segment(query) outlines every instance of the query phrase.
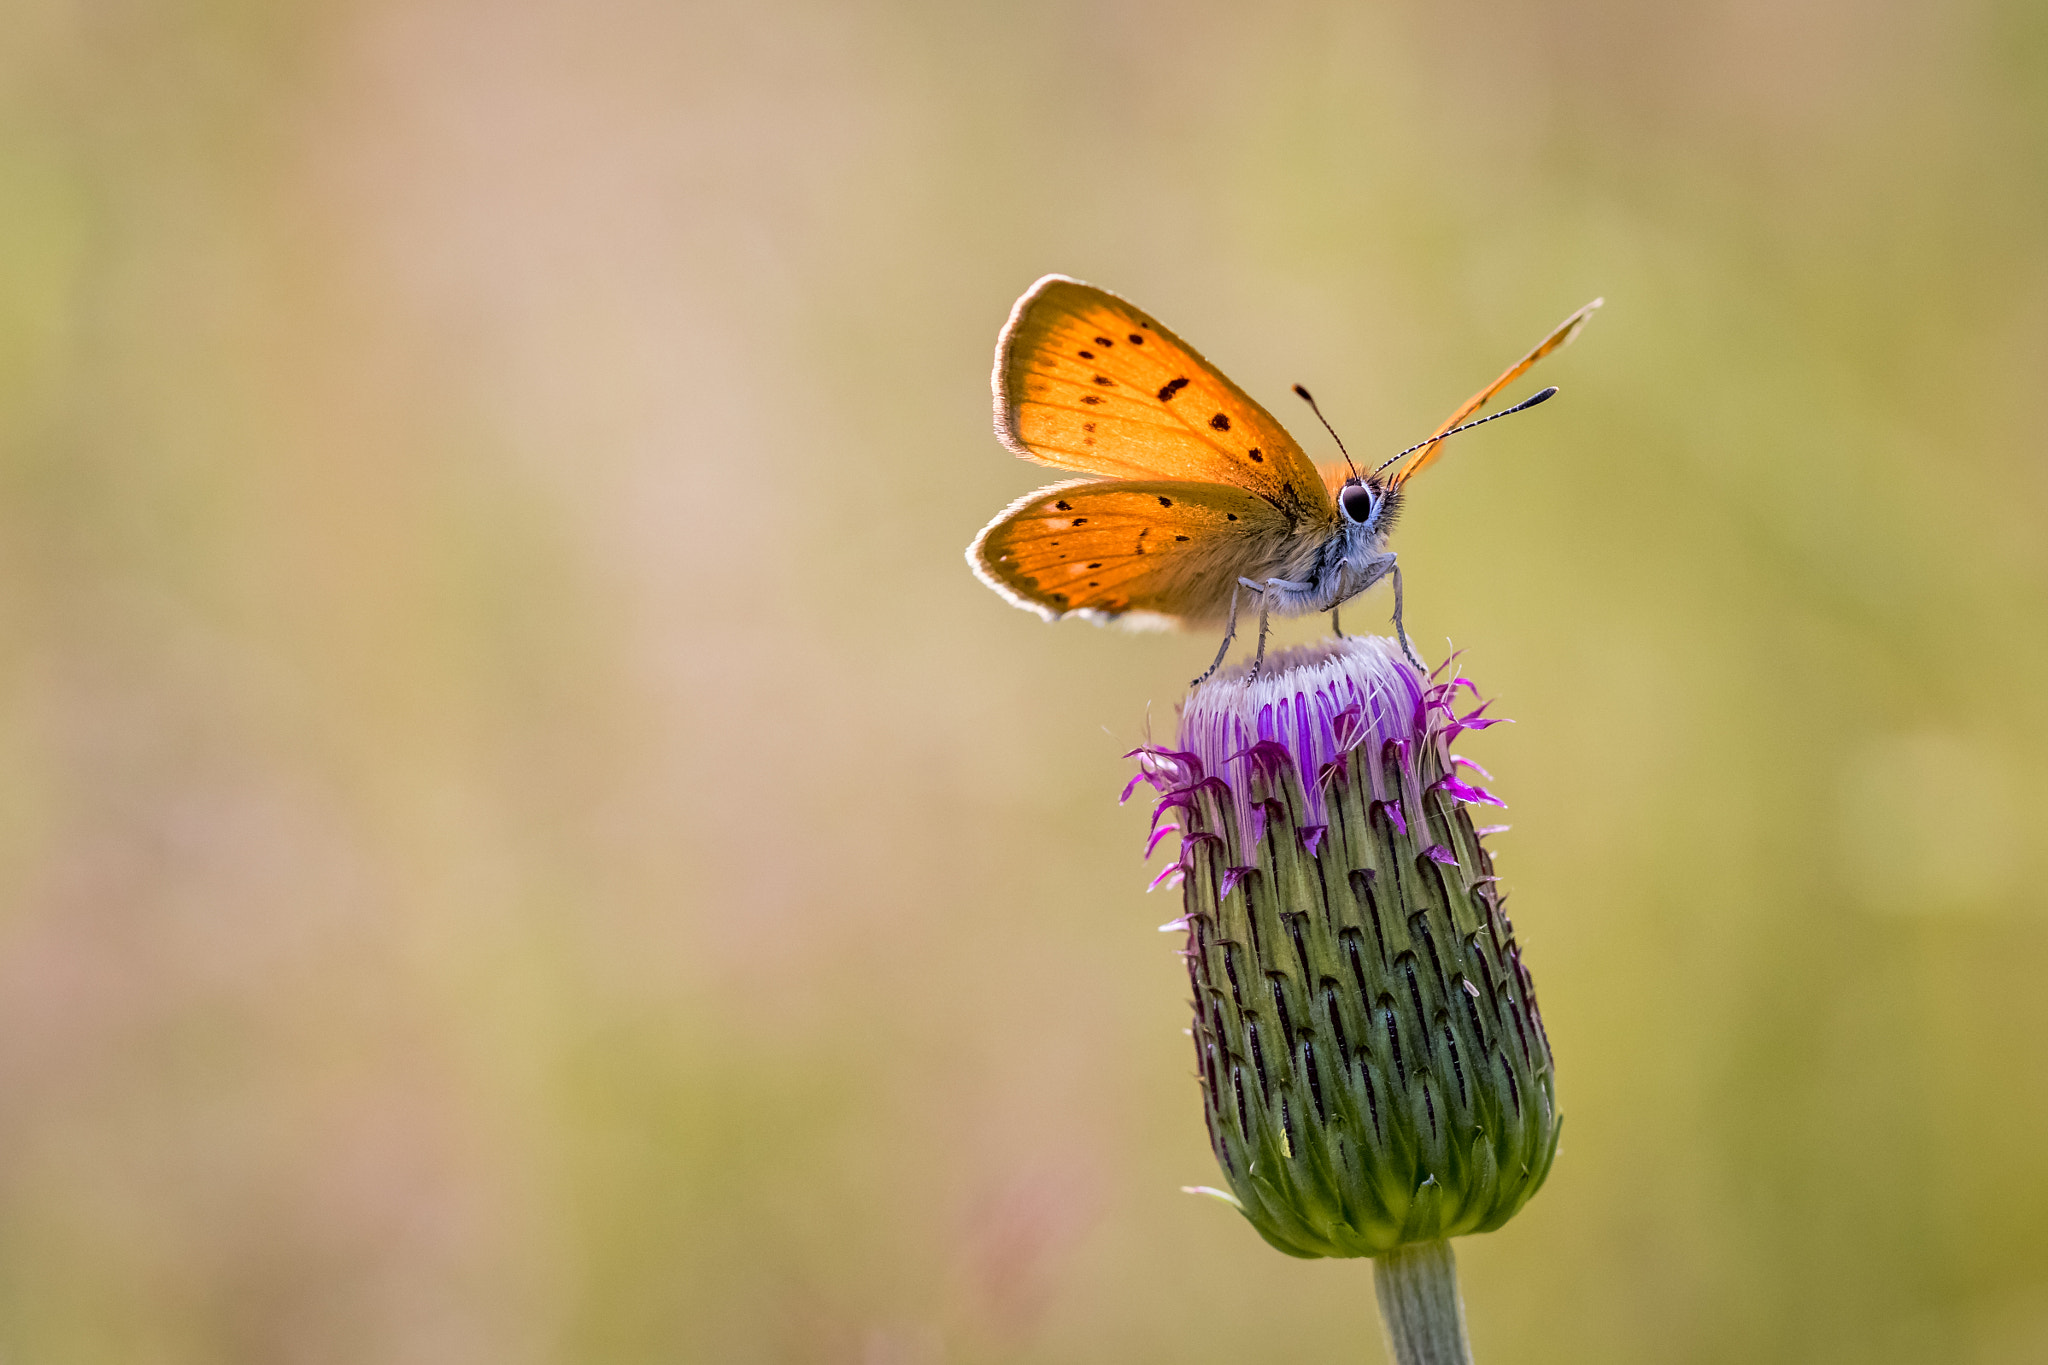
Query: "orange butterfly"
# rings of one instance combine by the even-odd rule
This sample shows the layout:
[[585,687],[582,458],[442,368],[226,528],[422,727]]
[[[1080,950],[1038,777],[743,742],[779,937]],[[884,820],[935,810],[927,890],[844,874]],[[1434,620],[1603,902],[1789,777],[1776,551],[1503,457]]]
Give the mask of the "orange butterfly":
[[[992,379],[996,434],[1010,450],[1026,459],[1095,476],[1045,487],[1015,502],[985,528],[966,552],[977,576],[1014,604],[1053,620],[1069,614],[1141,629],[1227,622],[1222,648],[1199,684],[1219,667],[1235,634],[1239,592],[1247,589],[1260,603],[1259,670],[1270,613],[1286,616],[1332,611],[1385,576],[1393,580],[1395,632],[1415,661],[1402,626],[1401,574],[1385,544],[1407,480],[1438,458],[1445,438],[1543,356],[1571,341],[1602,301],[1597,299],[1570,316],[1533,350],[1461,407],[1390,476],[1347,474],[1348,460],[1323,474],[1268,412],[1181,340],[1123,299],[1069,277],[1048,274],[1018,300],[998,340]],[[1549,397],[1550,389],[1509,412]]]

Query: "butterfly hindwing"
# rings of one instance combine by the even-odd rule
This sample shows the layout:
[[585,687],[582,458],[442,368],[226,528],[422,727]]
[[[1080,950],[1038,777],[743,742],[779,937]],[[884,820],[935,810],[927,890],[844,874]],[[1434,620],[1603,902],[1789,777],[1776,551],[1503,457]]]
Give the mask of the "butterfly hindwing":
[[1131,304],[1105,291],[1056,274],[1040,280],[1017,304],[999,341],[993,378],[997,434],[1011,450],[1024,457],[1077,472],[1120,478],[1162,478],[1231,485],[1259,494],[1300,517],[1328,516],[1330,498],[1308,457],[1271,415],[1179,338]]
[[984,581],[1018,605],[1035,610],[1050,620],[1071,612],[1138,625],[1168,625],[1222,620],[1238,577],[1271,560],[1289,540],[1294,526],[1283,512],[1258,496],[1228,485],[1174,480],[1082,480],[1048,487],[1017,501],[986,528],[970,548],[969,561]]

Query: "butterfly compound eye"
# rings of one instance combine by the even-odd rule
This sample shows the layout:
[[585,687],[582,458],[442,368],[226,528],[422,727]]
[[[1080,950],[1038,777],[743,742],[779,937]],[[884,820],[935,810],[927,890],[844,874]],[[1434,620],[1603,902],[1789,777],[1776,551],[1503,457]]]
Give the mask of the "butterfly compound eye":
[[1342,490],[1339,500],[1340,507],[1346,519],[1354,523],[1362,524],[1370,521],[1375,501],[1371,489],[1363,484],[1349,484]]

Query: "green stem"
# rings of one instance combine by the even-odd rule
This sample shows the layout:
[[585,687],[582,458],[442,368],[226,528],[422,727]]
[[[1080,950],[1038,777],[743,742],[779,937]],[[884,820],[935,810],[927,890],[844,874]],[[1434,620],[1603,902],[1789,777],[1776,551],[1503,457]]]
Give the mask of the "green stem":
[[1455,1259],[1448,1239],[1405,1245],[1374,1258],[1374,1285],[1386,1334],[1390,1358],[1398,1365],[1472,1365],[1458,1286]]

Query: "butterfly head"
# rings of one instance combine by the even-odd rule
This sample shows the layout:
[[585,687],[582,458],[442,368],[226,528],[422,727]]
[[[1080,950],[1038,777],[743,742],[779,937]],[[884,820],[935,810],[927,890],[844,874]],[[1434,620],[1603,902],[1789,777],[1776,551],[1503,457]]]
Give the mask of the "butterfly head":
[[1347,526],[1359,527],[1369,532],[1383,531],[1390,525],[1399,497],[1398,490],[1382,483],[1376,478],[1354,476],[1342,485],[1337,496],[1338,507]]

